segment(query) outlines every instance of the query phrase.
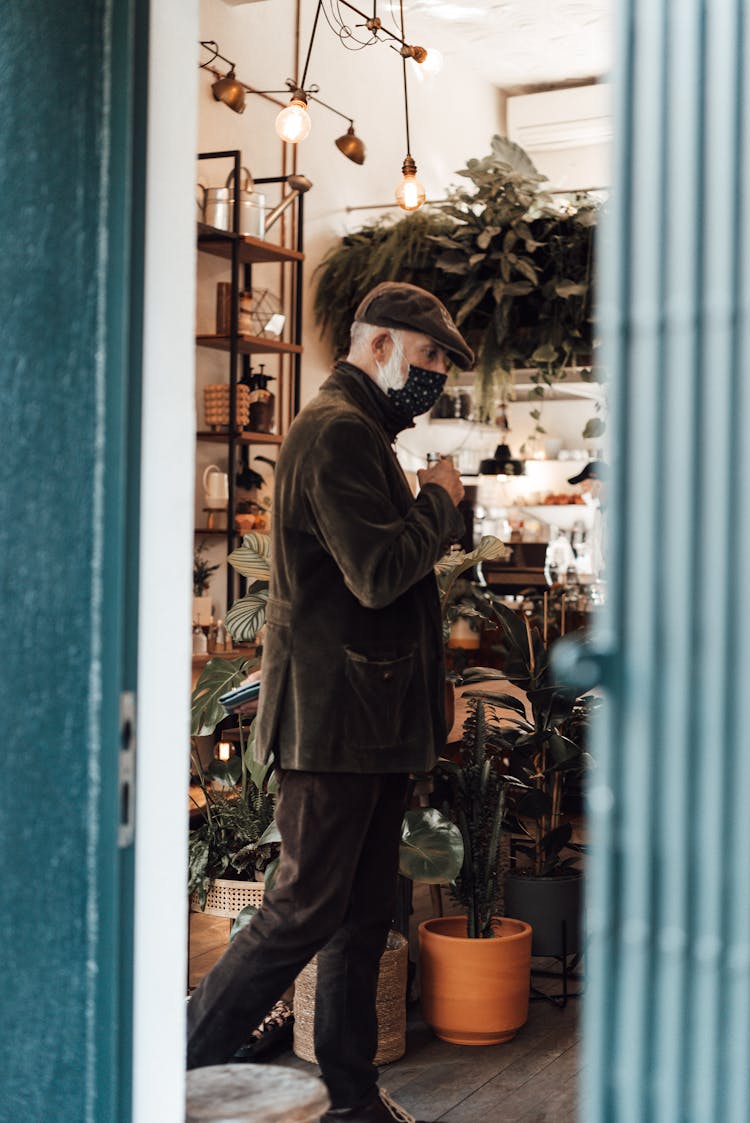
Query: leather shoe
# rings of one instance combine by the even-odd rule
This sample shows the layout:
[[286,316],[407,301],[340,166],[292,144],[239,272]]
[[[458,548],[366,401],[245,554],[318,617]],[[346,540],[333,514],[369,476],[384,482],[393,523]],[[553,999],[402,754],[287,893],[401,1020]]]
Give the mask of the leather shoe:
[[356,1107],[326,1112],[321,1118],[320,1123],[428,1123],[428,1121],[418,1120],[393,1100],[385,1090],[381,1089],[376,1098]]

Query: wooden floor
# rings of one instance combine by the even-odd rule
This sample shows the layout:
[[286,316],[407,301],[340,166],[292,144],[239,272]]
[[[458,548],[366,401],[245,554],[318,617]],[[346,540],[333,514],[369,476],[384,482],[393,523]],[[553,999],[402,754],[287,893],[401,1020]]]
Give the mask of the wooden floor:
[[[409,1006],[406,1054],[402,1059],[381,1069],[380,1085],[418,1119],[443,1123],[577,1123],[577,1081],[580,1067],[579,1034],[580,1001],[572,999],[563,1010],[546,1001],[531,1001],[528,1022],[511,1043],[488,1047],[452,1046],[437,1039],[421,1020],[417,1001]],[[229,921],[191,914],[190,985],[195,985],[227,946]],[[432,914],[425,886],[416,886],[412,939],[419,921]],[[273,1062],[316,1074],[317,1068],[299,1059],[290,1051],[274,1057]],[[533,978],[534,985],[551,993],[559,992],[560,983],[556,980]],[[557,964],[547,960],[533,960],[533,968],[557,968]],[[446,900],[446,912],[455,911]]]

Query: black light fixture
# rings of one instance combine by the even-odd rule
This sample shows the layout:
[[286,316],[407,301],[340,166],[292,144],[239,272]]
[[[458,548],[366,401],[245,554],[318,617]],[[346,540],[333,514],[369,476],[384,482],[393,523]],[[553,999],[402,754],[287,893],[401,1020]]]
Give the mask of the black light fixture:
[[497,446],[492,457],[481,460],[479,467],[479,474],[492,476],[503,475],[517,476],[525,474],[525,461],[513,459],[508,445],[504,443]]

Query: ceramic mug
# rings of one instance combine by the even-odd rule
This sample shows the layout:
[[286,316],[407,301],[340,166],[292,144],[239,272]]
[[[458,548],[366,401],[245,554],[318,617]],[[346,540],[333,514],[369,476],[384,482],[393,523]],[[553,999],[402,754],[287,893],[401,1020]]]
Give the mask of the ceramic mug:
[[228,500],[228,475],[215,465],[211,464],[206,467],[203,474],[203,485],[205,497],[205,507],[210,508],[221,509],[226,508]]

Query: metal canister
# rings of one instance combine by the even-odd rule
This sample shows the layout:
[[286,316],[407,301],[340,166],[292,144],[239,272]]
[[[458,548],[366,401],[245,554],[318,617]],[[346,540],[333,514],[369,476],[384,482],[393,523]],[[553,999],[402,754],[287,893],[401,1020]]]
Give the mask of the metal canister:
[[239,207],[239,234],[261,238],[265,237],[265,195],[254,191],[253,179],[248,169],[243,167],[240,188],[236,191],[233,181],[234,171],[230,172],[224,187],[203,188],[203,221],[208,225],[223,230],[232,231],[235,199]]

